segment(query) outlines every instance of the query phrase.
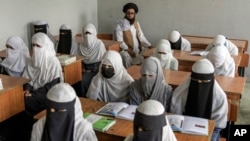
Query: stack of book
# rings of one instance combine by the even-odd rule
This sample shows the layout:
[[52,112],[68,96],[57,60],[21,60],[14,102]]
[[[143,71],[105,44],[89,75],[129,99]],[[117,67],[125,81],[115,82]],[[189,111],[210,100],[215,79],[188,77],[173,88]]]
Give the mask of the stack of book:
[[71,63],[75,61],[76,61],[76,56],[68,55],[59,55],[61,56],[57,56],[57,57],[59,60],[61,64],[62,65],[66,65]]

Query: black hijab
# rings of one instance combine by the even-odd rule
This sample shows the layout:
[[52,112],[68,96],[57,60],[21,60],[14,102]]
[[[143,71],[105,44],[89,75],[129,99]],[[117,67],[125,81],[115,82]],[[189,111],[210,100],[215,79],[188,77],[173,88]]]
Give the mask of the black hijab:
[[181,50],[182,39],[181,35],[178,40],[175,42],[171,42],[170,40],[171,48],[172,49],[177,50]]
[[70,54],[72,42],[72,34],[71,30],[60,29],[59,44],[58,42],[57,52],[60,53],[66,54]]
[[207,74],[203,74],[192,72],[191,77],[188,94],[186,103],[185,112],[184,114],[187,115],[204,118],[209,119],[211,119],[212,106],[213,102],[213,97],[214,77],[214,73]]
[[162,141],[162,130],[165,125],[166,127],[166,120],[165,113],[164,113],[160,115],[146,115],[142,113],[137,110],[135,114],[134,123],[134,136],[133,141]]
[[46,120],[42,137],[42,141],[73,141],[74,137],[74,128],[75,112],[74,107],[76,99],[75,101],[75,99],[69,102],[60,103],[52,101],[48,99],[47,100],[47,111]]
[[41,32],[47,34],[47,24],[43,24],[45,25],[34,25],[34,32],[36,33]]

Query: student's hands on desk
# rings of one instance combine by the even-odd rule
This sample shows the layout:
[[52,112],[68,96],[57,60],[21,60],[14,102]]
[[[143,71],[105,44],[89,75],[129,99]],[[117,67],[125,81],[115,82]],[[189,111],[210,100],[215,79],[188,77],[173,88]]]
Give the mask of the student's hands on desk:
[[30,90],[25,90],[24,93],[25,97],[29,97],[33,95],[28,91]]

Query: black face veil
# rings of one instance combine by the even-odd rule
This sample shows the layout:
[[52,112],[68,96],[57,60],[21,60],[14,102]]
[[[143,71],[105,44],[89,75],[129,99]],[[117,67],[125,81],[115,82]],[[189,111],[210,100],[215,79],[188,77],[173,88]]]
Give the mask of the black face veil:
[[166,120],[165,113],[164,113],[160,115],[146,115],[142,113],[141,113],[137,110],[135,115],[134,122],[134,136],[133,141],[162,141],[163,127],[167,125]]
[[186,104],[185,111],[185,113],[183,114],[187,115],[204,118],[211,119],[212,106],[213,102],[213,97],[214,77],[214,73],[208,74],[201,74],[193,72],[192,71],[191,78]]
[[60,103],[52,101],[48,99],[47,100],[47,110],[46,121],[42,137],[42,141],[73,141],[74,130],[75,112],[74,107],[76,100],[76,99],[73,100],[69,102]]

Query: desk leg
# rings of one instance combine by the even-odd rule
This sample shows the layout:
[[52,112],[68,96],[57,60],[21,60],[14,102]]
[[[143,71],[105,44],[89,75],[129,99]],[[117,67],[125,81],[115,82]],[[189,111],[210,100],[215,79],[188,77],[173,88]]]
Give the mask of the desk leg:
[[244,72],[245,68],[244,67],[240,67],[239,66],[238,71],[239,76],[244,77],[244,74],[245,70]]

